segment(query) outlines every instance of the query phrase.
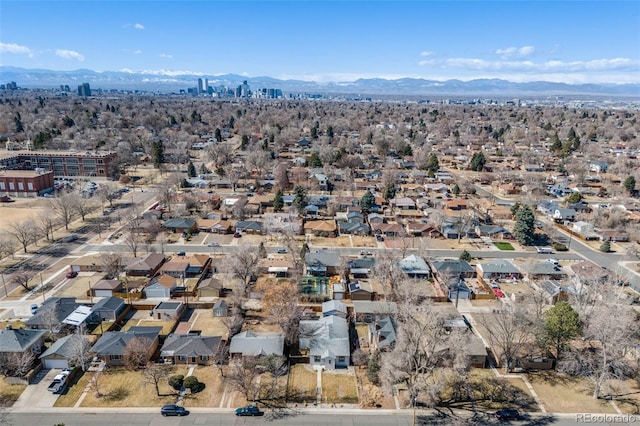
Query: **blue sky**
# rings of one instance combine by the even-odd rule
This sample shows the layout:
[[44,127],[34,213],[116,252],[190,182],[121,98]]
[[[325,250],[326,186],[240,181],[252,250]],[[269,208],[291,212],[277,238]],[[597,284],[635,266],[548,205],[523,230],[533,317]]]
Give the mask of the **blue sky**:
[[160,74],[190,73],[211,76],[228,73],[319,81],[351,81],[361,77],[449,79],[501,78],[517,82],[542,80],[572,83],[640,83],[640,1],[406,1],[283,1],[119,1],[87,0],[83,1],[3,0],[0,4],[0,65],[59,70],[90,69],[97,71],[148,71]]

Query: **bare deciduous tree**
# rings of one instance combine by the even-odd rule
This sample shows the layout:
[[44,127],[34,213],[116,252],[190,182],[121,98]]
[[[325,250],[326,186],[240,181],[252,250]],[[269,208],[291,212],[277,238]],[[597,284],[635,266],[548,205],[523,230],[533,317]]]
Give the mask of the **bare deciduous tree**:
[[31,290],[30,282],[33,277],[33,272],[25,270],[21,270],[14,273],[12,276],[11,281],[23,287],[27,291]]
[[8,232],[21,244],[25,253],[27,253],[27,249],[29,244],[35,242],[37,235],[37,228],[34,221],[32,219],[28,219],[20,222],[14,222],[10,224]]
[[0,372],[5,375],[13,377],[17,377],[24,378],[25,376],[33,367],[36,357],[34,352],[28,350],[20,353],[14,352],[0,354]]
[[144,380],[146,384],[152,384],[156,391],[156,395],[159,397],[163,396],[160,392],[159,385],[162,380],[168,378],[169,374],[169,370],[163,365],[150,362],[146,366],[143,373]]
[[123,358],[124,364],[130,369],[137,369],[145,367],[149,359],[150,348],[152,347],[152,343],[150,339],[142,337],[137,337],[131,340],[124,349]]
[[58,216],[59,216],[67,231],[69,229],[69,225],[73,219],[74,209],[74,194],[66,194],[59,197],[57,197],[51,200],[51,210]]
[[225,258],[227,271],[242,281],[243,286],[243,290],[245,297],[248,293],[250,280],[255,274],[259,258],[259,254],[257,248],[253,247],[247,247],[232,256],[228,256]]

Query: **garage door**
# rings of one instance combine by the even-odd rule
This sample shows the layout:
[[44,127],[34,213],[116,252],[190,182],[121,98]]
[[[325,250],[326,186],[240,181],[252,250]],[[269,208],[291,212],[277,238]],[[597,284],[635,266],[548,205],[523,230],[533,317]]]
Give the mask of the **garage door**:
[[68,368],[68,361],[63,359],[46,359],[45,358],[44,363],[46,369],[63,369]]

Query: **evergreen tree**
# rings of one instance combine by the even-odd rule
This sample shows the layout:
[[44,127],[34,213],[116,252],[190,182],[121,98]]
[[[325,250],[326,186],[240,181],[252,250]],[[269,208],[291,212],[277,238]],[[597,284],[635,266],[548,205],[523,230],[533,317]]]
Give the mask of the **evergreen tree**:
[[533,211],[529,206],[523,205],[518,210],[516,214],[516,221],[513,234],[520,244],[525,245],[532,245],[534,238],[534,228],[535,216]]
[[457,183],[453,186],[452,191],[452,193],[456,196],[458,196],[460,193],[460,188],[458,184]]
[[214,136],[217,142],[221,142],[222,141],[222,137],[220,128],[216,128],[214,134]]
[[327,128],[327,129],[326,133],[329,138],[333,138],[334,136],[334,131],[332,126],[330,124]]
[[630,175],[624,180],[623,185],[630,195],[635,191],[636,181],[634,176]]
[[511,214],[513,218],[514,217],[516,216],[518,211],[522,205],[520,202],[517,202],[513,204],[510,210],[511,210]]
[[242,151],[246,150],[247,147],[249,143],[249,136],[247,135],[242,135],[240,149]]
[[600,246],[600,251],[606,253],[610,252],[611,248],[611,245],[609,241],[604,241]]
[[579,335],[581,325],[578,313],[574,310],[568,302],[564,301],[560,301],[544,313],[544,323],[543,338],[545,343],[555,349],[557,359],[560,359],[562,351],[566,349],[568,343]]
[[318,152],[313,152],[310,157],[309,160],[309,167],[314,168],[319,168],[323,167],[323,164],[319,156]]
[[160,168],[160,165],[165,162],[164,155],[164,148],[163,144],[161,140],[157,140],[152,142],[152,159],[154,168]]
[[463,250],[459,257],[460,260],[463,260],[469,262],[473,259],[472,258],[470,254],[467,250]]
[[259,257],[263,259],[267,257],[267,254],[265,246],[263,241],[261,241],[258,248],[258,253]]
[[384,188],[382,193],[383,197],[387,203],[396,196],[396,189],[395,184],[391,183],[388,183]]
[[295,207],[299,214],[304,214],[304,210],[307,205],[306,189],[299,185],[294,188],[295,197],[293,201],[293,206]]
[[209,171],[205,165],[206,164],[202,163],[200,169],[200,174],[202,174],[204,175],[209,173]]
[[553,137],[552,138],[552,144],[549,149],[553,152],[557,152],[561,151],[563,146],[561,141],[557,133],[558,132],[555,132]]
[[439,170],[439,161],[435,153],[432,153],[428,159],[426,166],[426,169],[434,174]]
[[281,189],[278,189],[275,194],[274,198],[273,203],[274,212],[280,212],[283,208],[284,207],[283,194]]
[[189,177],[195,177],[196,175],[196,169],[192,161],[189,161],[187,168],[187,173]]
[[582,196],[579,192],[575,191],[577,192],[571,192],[573,193],[566,197],[565,201],[570,204],[572,204],[580,202],[582,200]]
[[367,371],[367,377],[370,382],[375,385],[379,385],[380,383],[379,372],[381,368],[380,361],[380,354],[378,350],[376,350],[370,355]]
[[375,197],[370,191],[366,191],[364,195],[362,197],[360,201],[360,207],[363,214],[368,214],[372,212],[373,208],[375,205]]
[[305,260],[306,255],[310,250],[308,245],[305,241],[302,245],[301,249],[300,254],[301,259]]
[[486,159],[483,153],[481,152],[477,152],[473,154],[470,165],[471,166],[471,170],[479,172],[483,170],[486,163]]

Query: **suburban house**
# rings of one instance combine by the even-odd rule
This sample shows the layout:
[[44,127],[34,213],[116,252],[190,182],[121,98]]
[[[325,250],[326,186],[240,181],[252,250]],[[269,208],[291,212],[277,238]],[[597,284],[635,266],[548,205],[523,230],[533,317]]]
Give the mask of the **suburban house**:
[[212,277],[201,280],[197,288],[197,296],[201,298],[204,297],[223,297],[223,282],[215,278]]
[[475,232],[478,236],[483,237],[488,237],[492,239],[508,239],[510,240],[514,238],[510,231],[501,226],[491,225],[479,225],[475,227]]
[[569,268],[578,278],[581,282],[586,283],[606,283],[611,277],[610,272],[592,262],[588,261],[582,261],[569,266]]
[[378,320],[375,320],[368,325],[368,343],[372,351],[373,350],[377,350],[382,351],[391,350],[394,348],[396,340],[396,332],[394,323],[392,317],[383,317]]
[[[90,347],[90,341],[85,337],[74,333],[63,337],[57,340],[44,352],[39,357],[45,369],[66,369],[77,366],[82,363],[81,354]],[[84,361],[86,365],[90,360],[88,356]]]
[[341,265],[341,260],[339,254],[335,252],[327,250],[318,250],[313,252],[309,252],[305,254],[305,260],[306,274],[314,276],[328,276],[337,274]]
[[437,238],[441,237],[441,233],[435,226],[419,221],[407,221],[405,225],[406,233],[411,236],[421,237],[422,236],[427,236],[431,238]]
[[253,234],[260,235],[264,233],[264,229],[263,222],[257,221],[238,221],[235,226],[235,231],[240,233]]
[[127,276],[151,277],[154,276],[166,260],[164,255],[160,253],[150,253],[145,256],[126,266],[125,271]]
[[317,236],[328,237],[336,237],[337,233],[337,226],[335,220],[312,220],[304,222],[304,230],[305,234],[309,234]]
[[601,241],[618,242],[629,242],[629,234],[623,231],[609,230],[600,230],[596,232],[596,233]]
[[390,238],[397,237],[405,236],[406,234],[405,227],[398,223],[373,223],[371,226],[371,230],[374,234],[379,235],[383,235]]
[[63,321],[79,307],[81,303],[77,303],[75,297],[51,297],[42,304],[34,315],[25,322],[26,327],[33,329],[48,330],[54,333],[58,333],[63,327]]
[[398,262],[398,265],[402,271],[411,278],[415,278],[426,279],[430,278],[431,274],[431,270],[424,259],[418,256],[414,255],[409,255],[403,259]]
[[244,331],[232,337],[229,350],[231,358],[246,357],[252,357],[272,355],[282,356],[284,347],[284,335],[277,333],[260,333],[249,331]]
[[374,299],[375,293],[371,285],[368,281],[355,281],[348,284],[349,295],[351,300],[366,300],[370,301]]
[[197,226],[199,231],[220,234],[227,234],[232,233],[233,229],[233,224],[229,221],[218,219],[197,219]]
[[399,198],[394,198],[389,201],[392,208],[396,208],[400,210],[416,210],[417,208],[415,201],[411,198],[407,197],[397,197]]
[[44,344],[44,340],[47,332],[43,330],[23,329],[17,329],[9,326],[0,330],[0,362],[8,358],[17,355],[21,355],[26,353],[30,353],[36,356],[41,353]]
[[476,266],[478,276],[484,279],[498,279],[513,280],[522,278],[522,274],[518,268],[513,265],[510,261],[503,259],[498,259],[494,261],[485,263],[481,263]]
[[336,220],[338,227],[339,232],[342,236],[344,234],[357,235],[368,235],[370,232],[369,224],[368,226],[364,221],[364,217],[360,212],[354,211],[350,211],[346,213],[344,219],[340,218],[336,214]]
[[105,265],[103,261],[103,257],[98,255],[87,255],[76,259],[73,259],[70,265],[71,270],[75,272],[105,272]]
[[473,291],[469,287],[465,282],[464,278],[458,277],[452,277],[443,281],[447,288],[448,294],[448,299],[452,301],[463,300],[468,300],[472,298]]
[[397,305],[395,302],[381,301],[353,301],[353,311],[356,323],[368,323],[389,316],[395,316],[397,313]]
[[552,216],[553,219],[558,222],[563,221],[574,221],[576,217],[577,212],[573,209],[569,208],[556,208]]
[[186,309],[185,305],[181,302],[170,302],[165,301],[161,302],[153,308],[151,316],[159,320],[168,321],[178,320]]
[[341,316],[333,315],[324,316],[318,320],[302,320],[299,324],[299,348],[308,352],[310,364],[313,366],[321,366],[327,370],[332,370],[338,368],[347,368],[349,365],[350,353],[349,330],[347,320]]
[[576,232],[582,236],[586,239],[592,239],[596,238],[593,224],[583,221],[577,221],[572,224],[572,230]]
[[530,280],[538,280],[542,279],[551,280],[561,280],[566,278],[567,274],[562,269],[562,268],[553,263],[545,261],[535,261],[523,265],[523,269]]
[[120,316],[128,308],[124,300],[120,298],[116,297],[106,297],[97,302],[92,308],[92,314],[98,317],[102,321],[116,321]]
[[177,233],[195,233],[197,230],[197,223],[195,220],[186,218],[173,218],[165,221],[162,226],[166,229],[172,232]]
[[362,258],[351,259],[347,261],[347,266],[349,269],[349,273],[356,279],[364,279],[368,278],[372,271],[375,264],[375,257],[360,257]]
[[171,276],[175,278],[186,278],[187,276],[190,264],[186,257],[180,256],[175,256],[170,260],[162,265],[158,273],[165,274]]
[[222,340],[221,336],[204,336],[192,334],[171,334],[166,339],[160,350],[160,355],[165,363],[169,362],[173,364],[187,364],[210,365],[214,364],[219,353]]
[[475,268],[470,265],[467,261],[459,259],[445,259],[441,260],[435,260],[431,262],[435,273],[441,280],[444,277],[451,277],[474,278],[477,276],[477,272]]
[[551,280],[546,280],[538,284],[537,284],[542,291],[545,297],[547,303],[554,305],[560,301],[568,301],[571,294],[571,291],[566,287],[562,286],[558,283]]
[[115,293],[121,293],[124,291],[124,287],[121,281],[118,279],[109,280],[103,279],[94,284],[91,288],[91,291],[94,297],[111,297]]
[[178,280],[172,276],[164,274],[152,280],[152,282],[144,288],[145,297],[149,299],[152,298],[171,298],[171,292],[175,290],[178,286],[182,284],[181,280]]
[[185,258],[188,263],[187,269],[186,271],[189,276],[194,276],[202,274],[208,271],[211,267],[212,259],[210,256],[202,254],[190,254]]
[[145,356],[148,361],[156,350],[159,343],[159,337],[162,327],[151,327],[135,326],[124,332],[120,331],[108,331],[104,333],[92,347],[91,351],[108,366],[122,366],[126,364],[127,354],[131,351],[136,351],[145,348]]

